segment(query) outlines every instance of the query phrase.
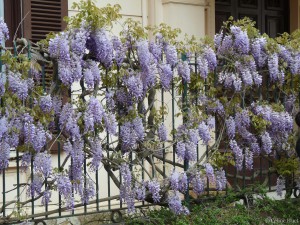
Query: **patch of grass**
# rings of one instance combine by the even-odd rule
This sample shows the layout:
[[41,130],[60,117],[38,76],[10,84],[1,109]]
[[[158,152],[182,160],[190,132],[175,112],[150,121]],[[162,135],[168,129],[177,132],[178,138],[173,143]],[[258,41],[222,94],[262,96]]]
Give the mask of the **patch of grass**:
[[[233,203],[226,198],[216,200],[212,202],[195,205],[191,206],[191,214],[186,216],[183,215],[177,216],[172,213],[168,208],[164,207],[158,210],[152,210],[142,217],[129,217],[125,223],[129,225],[148,225],[152,224],[159,225],[189,225],[194,224],[213,225],[236,224],[240,225],[279,224],[300,224],[300,199],[290,199],[280,200],[275,201],[265,196],[261,199],[256,199],[252,206],[247,207],[243,204]],[[228,197],[232,198],[232,196]]]

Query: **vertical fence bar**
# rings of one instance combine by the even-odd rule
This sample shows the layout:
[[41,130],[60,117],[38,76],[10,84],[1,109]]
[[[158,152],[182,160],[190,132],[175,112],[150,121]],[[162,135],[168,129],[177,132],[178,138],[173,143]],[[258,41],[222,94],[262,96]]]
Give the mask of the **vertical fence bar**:
[[[109,134],[110,133],[106,132],[106,136],[107,134],[106,138],[107,154],[107,158],[109,158]],[[108,197],[112,196],[111,195],[110,184],[110,177],[108,173],[107,172],[108,178],[108,184],[107,182],[108,188]],[[111,200],[108,200],[108,208],[110,211],[111,207]],[[106,68],[106,79],[108,76],[108,71]],[[107,91],[108,91],[107,87],[106,90]]]
[[[255,167],[254,168],[255,162],[254,153],[253,155],[253,167],[251,171],[251,184],[254,184],[254,171]],[[250,102],[254,101],[253,100],[253,94],[254,93],[250,92]],[[252,191],[254,191],[255,187],[254,189],[254,185],[252,187]]]
[[16,149],[16,156],[17,172],[17,202],[18,200],[17,206],[17,210],[19,214],[20,208],[20,203],[19,205],[20,199],[20,186],[19,188],[20,183],[20,179],[19,174],[20,174],[19,161],[19,153]]
[[[110,188],[110,177],[108,173],[108,197],[112,196],[111,195]],[[107,146],[107,150],[109,146],[109,137],[107,133],[107,140],[106,138]],[[108,200],[108,208],[110,211],[111,207],[111,200]],[[109,149],[107,152],[107,156],[109,159]]]
[[[163,173],[164,177],[166,173],[165,170],[165,145],[164,143],[162,144],[163,148],[163,154],[162,152],[163,156]],[[161,100],[162,108],[164,111],[164,91],[162,87],[161,89]],[[162,120],[164,123],[164,113],[162,113]]]
[[[188,118],[187,119],[188,108],[187,91],[187,81],[183,80],[182,79],[183,87],[182,101],[183,109],[183,124],[185,124],[187,122]],[[190,202],[189,193],[189,183],[188,181],[187,188],[185,195],[185,200],[188,206],[189,206],[189,200]],[[184,161],[184,171],[187,171],[189,168],[189,160],[185,158]],[[186,55],[184,54],[182,54],[182,60],[185,61],[186,59]]]
[[3,199],[2,204],[3,202],[3,210],[2,208],[3,212],[3,217],[7,216],[6,215],[6,210],[5,203],[6,205],[5,193],[6,189],[5,188],[5,169],[3,169],[2,172],[2,176],[3,188],[2,188],[3,190],[2,195]]
[[175,126],[175,102],[174,97],[175,91],[174,82],[172,78],[172,133],[173,149],[173,167],[175,170],[175,159],[176,161],[175,153],[176,149],[175,142],[175,132],[174,134]]
[[[35,206],[34,201],[34,197],[32,194],[31,199],[31,214],[34,215],[35,209],[33,208],[35,208],[34,204]],[[34,174],[33,173],[33,156],[31,159],[31,182],[33,183]],[[31,56],[30,47],[31,47],[30,45],[30,41],[28,41],[28,59],[31,60]],[[14,42],[15,54],[17,53],[16,48],[16,42]],[[30,98],[30,107],[32,107],[32,98]],[[34,219],[34,217],[30,217],[33,219]],[[30,74],[29,74],[30,76],[32,75]]]
[[[267,93],[266,91],[267,97],[266,97],[269,104],[270,98],[270,93],[269,95],[270,88],[269,90],[270,80],[268,75],[267,78]],[[269,170],[269,169],[268,170],[268,188],[270,192],[271,190],[271,174]],[[270,154],[272,153],[268,154],[268,167],[269,168],[272,168],[271,167],[271,158]]]
[[[260,153],[259,158],[260,169],[259,167],[260,172],[259,170],[260,178],[259,177],[260,180],[260,184],[264,183],[262,181],[262,158],[261,154],[263,153]],[[261,103],[262,99],[262,85],[260,85],[259,88],[259,100]]]
[[[58,139],[57,143],[58,151],[58,169],[60,173],[61,171],[61,153],[60,142]],[[61,215],[61,196],[58,191],[58,199],[59,203],[58,205],[59,209],[58,207],[58,213],[60,217]],[[58,120],[56,123],[56,124],[58,131],[58,135],[60,132],[60,128],[58,124]]]
[[[187,82],[185,81],[183,81],[184,88],[183,95],[183,100],[182,98],[183,104],[184,109],[183,107],[184,114],[183,117],[183,123],[186,123],[187,121],[187,116],[186,114],[188,109],[186,108],[188,107],[187,104]],[[189,206],[189,184],[188,182],[187,189],[187,190],[185,194],[185,200],[188,204]],[[190,160],[186,159],[184,161],[184,171],[187,171],[189,168],[189,161]]]
[[[195,73],[197,77],[198,70],[197,65],[198,67],[197,62],[197,56],[195,53],[194,59],[194,63]],[[199,143],[197,143],[197,163],[199,160]],[[196,93],[196,108],[198,105],[198,91],[196,91],[195,95]]]
[[[42,82],[43,90],[44,94],[46,92],[45,81],[45,65],[43,62],[42,67]],[[47,189],[47,178],[45,178],[45,192]],[[48,203],[46,203],[45,206],[45,210],[47,213],[48,209]],[[44,146],[44,150],[46,150],[46,146]],[[47,218],[48,218],[48,215],[44,216]],[[50,149],[49,151],[51,151]]]
[[99,211],[99,180],[98,175],[98,171],[97,169],[95,173],[96,183],[96,207],[98,213]]
[[[61,172],[61,144],[59,139],[57,139],[58,161],[58,171]],[[59,192],[58,191],[58,214],[60,217],[62,213],[61,206],[62,205],[61,196]],[[58,121],[58,118],[55,123],[55,124],[57,131],[57,135],[59,135],[61,131],[60,128]],[[55,64],[54,69],[54,75],[57,79],[58,75],[58,64]],[[52,150],[50,149],[49,149],[50,151]]]
[[[20,208],[19,202],[20,200],[20,189],[19,184],[20,186],[19,168],[20,170],[19,165],[19,153],[16,149],[16,156],[17,172],[17,210],[19,214]],[[17,53],[16,42],[13,43],[14,47],[14,57],[18,56],[17,55]],[[2,71],[2,61],[1,63],[1,73]]]
[[[87,183],[86,185],[87,179],[87,171],[86,156],[84,159],[84,178],[85,176],[84,183],[84,191],[86,191],[86,187]],[[84,213],[87,213],[87,205],[85,201],[84,204]]]
[[[5,169],[3,169],[2,172],[2,184],[3,182],[2,187],[2,199],[3,209],[2,209],[3,216],[4,218],[6,214],[5,209],[5,205],[6,201],[5,196]],[[0,67],[1,75],[2,77],[2,61],[0,58]],[[3,106],[3,101],[1,97],[1,109]],[[2,56],[2,49],[0,49],[0,57]]]
[[[207,79],[205,79],[204,84],[204,90],[206,96],[208,89]],[[209,183],[209,179],[208,177],[206,178],[207,184],[207,196],[209,196],[209,187],[210,187]],[[209,148],[208,150],[208,145],[205,146],[206,150],[205,151],[206,159],[208,158]],[[207,115],[207,107],[205,107],[205,111]]]

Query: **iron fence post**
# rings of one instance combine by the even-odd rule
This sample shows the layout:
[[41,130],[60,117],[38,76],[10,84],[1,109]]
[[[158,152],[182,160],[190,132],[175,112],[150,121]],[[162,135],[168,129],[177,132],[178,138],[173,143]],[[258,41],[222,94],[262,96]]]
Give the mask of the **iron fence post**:
[[[182,99],[183,111],[183,124],[185,124],[187,122],[188,118],[187,119],[188,108],[187,91],[187,81],[183,80],[182,79],[183,87]],[[187,189],[185,195],[185,200],[187,204],[188,208],[189,208],[190,199],[189,192],[189,182],[187,182]],[[189,160],[185,158],[184,161],[184,171],[187,171],[189,168]],[[182,54],[181,58],[184,62],[187,58],[186,54]]]

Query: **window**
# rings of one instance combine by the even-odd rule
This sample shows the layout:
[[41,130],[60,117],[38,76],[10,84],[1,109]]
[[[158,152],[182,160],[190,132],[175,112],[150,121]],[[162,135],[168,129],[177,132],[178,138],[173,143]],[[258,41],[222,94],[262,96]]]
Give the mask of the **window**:
[[244,17],[248,17],[256,22],[256,27],[263,33],[267,33],[271,37],[275,37],[284,32],[289,32],[289,0],[216,0],[216,13],[215,11],[216,19],[216,32],[219,32],[224,20],[225,22],[231,15],[235,19],[239,19]]
[[68,1],[66,0],[2,0],[4,4],[4,18],[8,26],[10,33],[10,39],[6,42],[6,46],[11,47],[13,39],[16,33],[16,38],[20,37],[24,37],[34,42],[38,41],[45,38],[48,33],[52,31],[58,32],[64,29],[66,25],[63,21],[63,19],[68,13]]

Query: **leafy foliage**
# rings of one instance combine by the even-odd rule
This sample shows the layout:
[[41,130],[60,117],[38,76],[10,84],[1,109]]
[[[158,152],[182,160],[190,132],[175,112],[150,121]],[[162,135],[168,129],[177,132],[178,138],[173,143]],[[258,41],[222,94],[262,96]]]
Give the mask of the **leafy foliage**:
[[[92,173],[103,167],[120,191],[120,197],[127,205],[130,213],[135,211],[135,200],[168,205],[176,215],[190,213],[182,202],[181,195],[187,193],[188,186],[200,198],[209,182],[215,183],[218,190],[224,188],[227,184],[223,167],[231,163],[239,172],[245,164],[248,170],[253,169],[253,157],[259,155],[276,157],[275,169],[281,177],[288,176],[300,167],[295,157],[293,135],[293,116],[296,110],[296,95],[299,91],[300,57],[296,42],[299,34],[283,34],[281,38],[273,39],[255,29],[253,22],[246,18],[238,21],[228,20],[213,40],[205,38],[198,42],[194,37],[186,38],[185,42],[176,40],[180,31],[164,24],[154,28],[144,28],[137,22],[129,19],[124,25],[124,29],[118,37],[111,35],[110,31],[113,25],[120,17],[118,5],[98,9],[92,1],[81,1],[73,6],[81,11],[74,17],[66,19],[68,26],[66,30],[57,34],[50,34],[47,39],[32,46],[25,42],[14,55],[9,51],[4,51],[1,58],[7,69],[2,72],[0,83],[1,109],[0,132],[1,143],[0,172],[9,166],[9,149],[14,148],[22,154],[22,164],[28,167],[32,159],[35,166],[27,192],[31,197],[42,198],[42,203],[47,205],[52,191],[59,191],[67,208],[74,209],[75,199],[71,192],[79,196],[82,204],[88,204],[95,194],[94,182],[82,171],[85,164]],[[173,169],[173,162],[165,161],[170,167],[170,176],[165,174],[155,164],[155,160],[162,160],[161,154],[174,149],[180,165],[184,162],[190,166],[188,170],[180,172]],[[60,141],[67,156],[66,162],[71,162],[69,166],[63,165],[59,168],[53,168],[49,160],[54,141]],[[54,67],[54,74],[50,89],[41,88],[38,84],[41,78],[40,69],[48,63]],[[177,118],[184,121],[176,128],[160,128],[172,110],[172,106],[178,109]],[[161,105],[156,92],[173,93],[171,107],[165,103]],[[208,145],[207,152],[198,160],[197,145]],[[153,169],[152,176],[144,167],[142,161],[147,161]],[[76,93],[73,98],[63,99],[64,93]],[[213,130],[219,131],[216,140],[211,135]],[[114,174],[113,170],[120,170],[121,180]],[[237,216],[234,223],[238,223],[243,219]],[[142,179],[141,172],[147,173],[147,177]],[[48,163],[42,164],[42,156]],[[0,30],[5,38],[5,29]],[[175,92],[182,97],[176,99]],[[76,85],[81,90],[73,90]],[[280,182],[280,191],[284,182]],[[222,147],[223,153],[218,152]]]

